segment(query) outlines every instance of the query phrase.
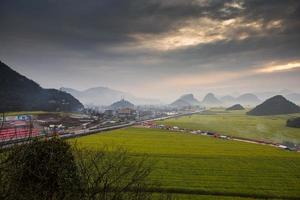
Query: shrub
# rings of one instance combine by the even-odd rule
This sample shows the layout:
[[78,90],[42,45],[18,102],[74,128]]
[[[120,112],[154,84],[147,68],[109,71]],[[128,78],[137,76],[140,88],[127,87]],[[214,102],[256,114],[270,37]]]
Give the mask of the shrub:
[[[143,200],[152,199],[152,193],[159,189],[157,184],[152,183],[148,178],[152,170],[152,164],[146,156],[138,157],[131,156],[123,149],[118,149],[115,151],[108,151],[105,149],[96,151],[82,150],[72,146],[66,142],[57,138],[46,141],[44,140],[32,140],[25,144],[15,146],[10,149],[0,152],[0,183],[1,191],[0,198],[10,200],[21,200],[25,199],[50,200],[70,199],[74,200],[78,199],[83,200]],[[171,199],[170,195],[161,195],[159,199]]]
[[286,126],[290,127],[299,128],[300,128],[300,117],[296,117],[298,118],[292,118],[287,120],[287,122]]
[[48,141],[41,141],[35,140],[29,143],[14,147],[13,148],[7,157],[6,170],[6,174],[9,185],[8,192],[9,199],[79,199],[77,193],[80,192],[80,180],[75,160],[70,145],[59,139],[52,139]]

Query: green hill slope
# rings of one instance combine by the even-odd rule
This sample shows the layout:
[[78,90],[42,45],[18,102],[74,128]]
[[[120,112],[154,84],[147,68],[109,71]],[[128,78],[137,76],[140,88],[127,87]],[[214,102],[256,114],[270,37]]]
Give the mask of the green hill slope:
[[35,82],[20,74],[13,70],[5,64],[0,61],[0,103],[0,112],[17,111],[77,111],[81,110],[83,106],[80,102],[71,95],[67,93],[58,90],[52,89],[44,89]]
[[268,99],[261,104],[257,106],[246,114],[250,115],[254,115],[258,116],[271,115],[290,114],[295,113],[300,113],[300,107],[295,104],[292,102],[287,100],[287,99],[280,95],[277,95],[273,97],[269,99]]

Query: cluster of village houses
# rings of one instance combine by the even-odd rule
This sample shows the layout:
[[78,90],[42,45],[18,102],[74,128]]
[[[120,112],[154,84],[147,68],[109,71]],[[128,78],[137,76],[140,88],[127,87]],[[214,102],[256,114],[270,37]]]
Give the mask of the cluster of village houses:
[[3,141],[8,140],[12,138],[22,138],[30,136],[36,136],[39,134],[37,129],[33,126],[32,121],[32,116],[28,115],[18,115],[16,116],[9,116],[1,117],[0,119],[1,123],[0,136],[0,141]]
[[80,114],[75,114],[47,113],[43,113],[31,115],[27,115],[5,116],[5,119],[0,120],[5,123],[0,132],[0,140],[16,139],[29,136],[50,135],[58,134],[59,135],[73,133],[80,130],[95,130],[108,127],[116,126],[128,123],[160,118],[177,114],[177,112],[170,112],[170,110],[166,110],[140,107],[139,108],[129,107],[120,107],[115,109],[107,109],[103,112]]
[[72,114],[65,117],[60,117],[56,114],[27,115],[7,116],[5,120],[2,119],[3,123],[3,127],[0,131],[0,140],[5,141],[3,140],[22,138],[30,136],[49,135],[58,134],[60,135],[68,133],[73,133],[80,130],[85,130],[94,131],[101,128],[119,126],[131,122],[147,128],[165,129],[171,131],[180,132],[210,136],[216,138],[262,144],[295,151],[300,151],[299,146],[289,146],[276,143],[230,136],[224,135],[216,132],[200,130],[195,130],[162,124],[158,124],[159,120],[157,119],[163,119],[174,116],[181,115],[176,112],[156,112],[148,110],[138,111],[131,108],[122,108],[115,110],[107,110],[100,114],[102,115],[93,116],[82,114]]

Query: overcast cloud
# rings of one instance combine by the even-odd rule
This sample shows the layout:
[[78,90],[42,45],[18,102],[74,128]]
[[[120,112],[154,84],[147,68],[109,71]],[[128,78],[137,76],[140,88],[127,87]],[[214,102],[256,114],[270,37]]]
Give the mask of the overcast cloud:
[[18,71],[39,82],[42,86],[58,88],[63,86],[78,89],[84,89],[97,86],[105,86],[130,92],[138,96],[153,97],[170,100],[183,93],[192,92],[197,95],[202,95],[209,91],[225,94],[273,90],[289,89],[299,92],[300,78],[300,0],[251,0],[247,1],[237,0],[126,0],[0,0],[0,59]]

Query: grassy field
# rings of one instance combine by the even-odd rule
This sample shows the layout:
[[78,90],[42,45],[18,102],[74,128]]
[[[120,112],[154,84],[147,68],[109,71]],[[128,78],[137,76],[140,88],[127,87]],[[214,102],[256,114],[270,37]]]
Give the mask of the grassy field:
[[269,141],[278,142],[282,142],[287,141],[300,144],[300,128],[294,128],[286,127],[286,121],[290,118],[296,116],[300,116],[300,114],[287,115],[267,116],[249,116],[245,114],[245,111],[228,111],[217,110],[213,111],[205,112],[202,114],[198,114],[184,117],[169,119],[158,123],[173,126],[178,126],[184,128],[197,129],[216,132],[227,135]]
[[[205,195],[200,195],[182,194],[172,194],[172,200],[216,200],[214,199],[221,200],[253,200],[253,198],[239,197],[227,196],[223,196]],[[159,195],[157,195],[157,198],[154,194],[154,200],[159,199]]]
[[40,111],[20,111],[16,112],[9,112],[3,113],[6,115],[4,116],[9,116],[24,115],[35,115],[50,114],[68,115],[73,114],[79,114],[81,113],[63,112],[56,112]]
[[4,113],[6,117],[7,116],[11,116],[22,115],[33,115],[46,114],[50,112],[42,111],[19,111],[17,112],[8,112]]
[[[178,193],[182,193],[175,196],[178,199],[217,199],[247,199],[242,197],[286,197],[300,198],[300,154],[295,152],[291,152],[268,146],[232,141],[218,139],[206,136],[195,135],[186,133],[169,132],[164,130],[137,128],[128,128],[97,134],[70,140],[77,143],[78,147],[85,148],[95,149],[102,148],[104,144],[111,148],[122,146],[128,149],[132,155],[138,156],[145,153],[149,155],[155,162],[154,172],[151,177],[161,183],[164,188],[171,192]],[[212,196],[217,193],[221,196]],[[205,194],[209,196],[203,196],[198,194]]]

